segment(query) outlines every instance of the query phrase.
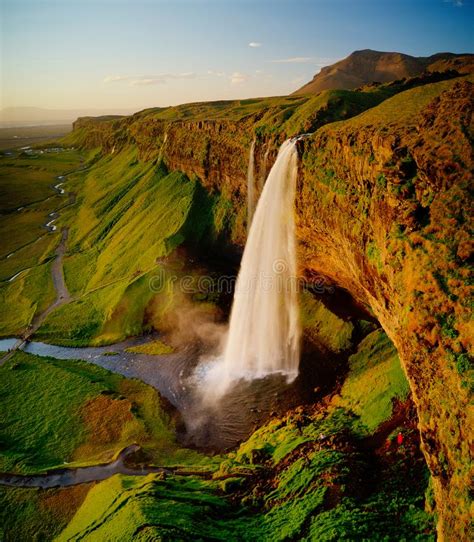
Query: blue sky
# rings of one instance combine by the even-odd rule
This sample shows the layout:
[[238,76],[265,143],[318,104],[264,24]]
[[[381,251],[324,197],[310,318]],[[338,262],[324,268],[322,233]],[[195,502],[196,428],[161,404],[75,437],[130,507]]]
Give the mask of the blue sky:
[[421,56],[441,51],[473,52],[474,18],[473,0],[208,0],[55,0],[0,0],[2,20],[1,38],[2,72],[2,106],[34,106],[60,109],[86,107],[138,110],[145,107],[166,105],[193,101],[287,94],[306,82],[324,65],[335,62],[355,50],[368,48],[386,51],[396,51]]

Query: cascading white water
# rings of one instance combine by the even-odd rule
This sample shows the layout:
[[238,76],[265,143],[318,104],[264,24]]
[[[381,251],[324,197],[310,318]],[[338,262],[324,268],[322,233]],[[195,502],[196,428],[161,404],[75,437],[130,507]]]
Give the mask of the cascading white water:
[[208,377],[209,387],[215,396],[223,395],[234,380],[259,378],[274,373],[284,374],[290,382],[298,375],[300,331],[296,282],[296,254],[294,206],[297,172],[296,140],[288,140],[281,146],[277,159],[270,172],[258,203],[246,244],[236,285],[229,329],[223,355],[209,372]]
[[262,171],[260,176],[259,177],[259,188],[262,190],[266,179],[267,169],[268,158],[271,147],[270,140],[267,144],[267,146],[263,159],[263,165],[261,169]]
[[254,158],[255,138],[252,142],[250,149],[248,166],[247,175],[247,228],[249,232],[250,229],[255,209],[255,189],[254,168],[254,164],[255,160]]

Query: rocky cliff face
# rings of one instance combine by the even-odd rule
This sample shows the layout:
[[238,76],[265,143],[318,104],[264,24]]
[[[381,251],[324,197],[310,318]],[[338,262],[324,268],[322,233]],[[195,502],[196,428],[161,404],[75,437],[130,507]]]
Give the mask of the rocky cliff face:
[[348,57],[322,69],[314,76],[312,80],[293,93],[298,95],[313,94],[330,89],[353,89],[376,81],[382,83],[388,82],[403,78],[416,76],[426,72],[456,70],[460,73],[472,73],[474,59],[474,55],[466,54],[440,53],[427,57],[415,57],[397,52],[383,52],[366,49],[351,53]]
[[[469,446],[472,435],[472,411],[468,410],[472,371],[469,355],[473,337],[469,314],[470,201],[469,192],[473,171],[472,136],[473,83],[465,78],[423,86],[406,91],[347,121],[328,124],[300,142],[301,165],[296,202],[301,272],[310,282],[315,274],[323,275],[347,292],[378,319],[398,349],[417,406],[423,450],[433,477],[441,537],[446,540],[467,539],[469,519]],[[289,125],[287,119],[281,130],[262,130],[257,127],[263,112],[237,118],[182,118],[171,120],[137,115],[118,121],[78,120],[74,126],[75,142],[89,147],[100,146],[104,152],[113,153],[128,145],[136,145],[143,160],[162,160],[170,167],[198,177],[208,190],[226,194],[236,213],[231,235],[233,243],[245,243],[246,170],[250,145],[255,137],[256,178],[262,183],[282,140],[300,131],[305,122]],[[305,107],[304,120],[314,113],[307,101],[289,115],[299,115]]]
[[[472,136],[473,84],[464,81],[446,89],[427,103],[425,98],[415,116],[399,113],[386,125],[387,110],[383,122],[369,112],[352,121],[327,126],[302,145],[303,155],[297,205],[304,271],[324,273],[372,310],[396,346],[408,377],[418,411],[422,445],[433,478],[440,520],[439,531],[446,540],[467,539],[469,518],[469,472],[473,419],[469,404],[472,369],[468,355],[472,348],[472,325],[468,298],[470,276],[468,264],[472,252],[469,225],[473,165]],[[403,107],[399,96],[379,107]],[[415,92],[411,99],[418,100]]]

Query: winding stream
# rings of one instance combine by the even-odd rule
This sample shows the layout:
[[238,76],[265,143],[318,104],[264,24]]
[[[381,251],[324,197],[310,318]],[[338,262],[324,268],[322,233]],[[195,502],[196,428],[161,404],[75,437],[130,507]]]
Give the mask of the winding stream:
[[[281,413],[292,405],[301,404],[302,398],[310,396],[314,388],[314,383],[309,382],[307,378],[299,378],[289,385],[284,376],[276,374],[252,381],[238,381],[218,405],[209,405],[200,395],[199,376],[194,373],[200,358],[200,351],[198,345],[189,345],[171,354],[159,355],[140,354],[128,352],[127,348],[145,343],[156,338],[148,336],[129,339],[120,343],[107,346],[78,348],[59,346],[31,341],[24,342],[16,347],[28,353],[43,357],[67,360],[74,364],[75,360],[82,360],[129,378],[135,378],[153,387],[179,411],[182,421],[182,427],[178,428],[177,437],[180,444],[200,449],[204,451],[221,452],[232,448],[245,439],[272,413]],[[16,338],[0,340],[0,350],[7,350],[13,348],[17,342]]]
[[145,467],[142,469],[134,469],[126,466],[125,459],[141,448],[137,444],[132,444],[120,452],[115,460],[109,463],[84,467],[56,469],[45,473],[39,474],[25,475],[5,473],[0,473],[0,485],[29,488],[40,488],[45,489],[57,487],[65,487],[85,483],[104,480],[116,474],[135,475],[139,475],[143,476],[153,472],[172,472],[161,467]]

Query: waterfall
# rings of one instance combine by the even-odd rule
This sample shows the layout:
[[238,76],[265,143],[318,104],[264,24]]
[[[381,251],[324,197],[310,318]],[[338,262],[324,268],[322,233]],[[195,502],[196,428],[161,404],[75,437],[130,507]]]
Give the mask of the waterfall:
[[249,156],[247,175],[247,228],[249,233],[253,217],[255,208],[255,198],[256,196],[255,192],[254,165],[255,161],[254,154],[255,142],[255,138],[251,144]]
[[262,170],[262,172],[259,179],[259,185],[260,189],[263,189],[264,183],[266,178],[268,158],[271,147],[271,141],[268,141],[266,145],[266,150],[264,154]]
[[296,140],[288,140],[281,146],[277,159],[270,172],[259,200],[249,233],[236,284],[228,334],[222,356],[208,373],[209,388],[216,396],[223,395],[232,382],[243,378],[249,380],[275,373],[284,374],[290,382],[298,375],[300,331],[296,282],[296,254],[294,206],[297,172]]

